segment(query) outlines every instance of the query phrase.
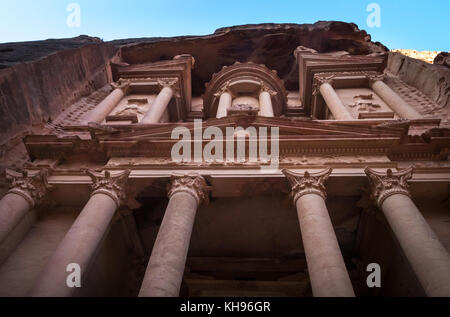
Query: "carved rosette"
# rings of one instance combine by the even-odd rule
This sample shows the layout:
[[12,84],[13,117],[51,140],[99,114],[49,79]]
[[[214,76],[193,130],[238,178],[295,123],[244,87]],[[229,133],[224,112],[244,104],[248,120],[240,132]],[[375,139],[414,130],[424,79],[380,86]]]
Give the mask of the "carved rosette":
[[93,183],[91,187],[92,189],[91,197],[97,194],[103,194],[107,195],[113,199],[116,203],[118,208],[126,198],[125,191],[125,186],[131,171],[127,170],[118,174],[113,176],[109,171],[105,171],[105,174],[87,170],[86,172],[91,178]]
[[366,76],[369,82],[369,85],[372,86],[375,82],[380,81],[384,81],[385,75],[383,74],[370,74]]
[[158,80],[158,84],[161,90],[162,89],[168,87],[166,88],[171,88],[173,91],[175,98],[181,98],[181,95],[179,87],[179,82],[178,78],[159,78]]
[[365,170],[366,175],[368,176],[372,191],[372,199],[374,199],[380,208],[385,200],[385,199],[393,195],[399,194],[404,195],[411,197],[408,187],[407,181],[412,178],[413,172],[413,166],[403,171],[394,173],[390,168],[386,174],[377,172],[367,167]]
[[187,193],[193,196],[196,200],[198,205],[209,202],[209,192],[211,191],[211,187],[207,185],[206,181],[202,176],[198,175],[174,175],[171,177],[171,181],[168,187],[168,195],[170,199],[175,193],[183,192]]
[[303,175],[284,169],[282,172],[286,177],[291,187],[291,195],[294,201],[294,204],[296,204],[297,200],[304,195],[311,194],[316,194],[320,196],[325,200],[327,196],[325,184],[329,177],[333,169],[329,168],[325,170],[317,173],[312,174],[306,171]]
[[321,76],[316,76],[314,77],[313,86],[313,95],[318,95],[320,92],[320,86],[324,84],[328,84],[332,85],[335,77],[337,76],[334,74],[329,74],[331,75]]
[[18,173],[10,170],[6,170],[6,178],[11,182],[10,187],[8,193],[13,193],[19,195],[25,199],[29,203],[32,209],[36,204],[40,203],[47,191],[50,187],[47,180],[48,174],[48,170],[44,169],[31,176],[29,175],[28,171],[23,171],[22,173]]

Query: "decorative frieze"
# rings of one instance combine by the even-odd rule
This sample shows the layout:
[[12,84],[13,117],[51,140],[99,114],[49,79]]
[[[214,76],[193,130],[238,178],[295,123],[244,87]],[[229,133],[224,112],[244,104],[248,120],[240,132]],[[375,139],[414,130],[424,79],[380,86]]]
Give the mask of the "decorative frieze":
[[105,171],[105,173],[98,173],[91,170],[87,170],[86,172],[91,178],[93,183],[91,196],[98,194],[104,194],[110,196],[116,203],[118,208],[125,199],[125,186],[131,171],[127,170],[116,175],[111,175],[110,171]]
[[369,168],[365,168],[365,172],[368,176],[372,191],[372,197],[380,207],[381,207],[386,198],[393,195],[400,194],[405,195],[411,198],[410,194],[407,181],[412,178],[413,172],[413,167],[409,168],[399,172],[394,172],[390,169],[388,169],[386,174],[384,173],[377,172]]
[[307,170],[303,175],[284,169],[282,172],[286,177],[291,187],[291,195],[293,198],[295,204],[300,197],[304,195],[311,194],[316,194],[320,196],[325,200],[327,196],[325,184],[331,174],[332,170],[333,169],[329,168],[325,170],[317,173],[310,174]]
[[10,187],[8,193],[13,193],[21,196],[30,204],[31,208],[36,204],[40,202],[50,187],[47,180],[48,175],[48,171],[44,169],[33,175],[29,175],[28,171],[24,170],[21,174],[10,170],[6,170],[6,178],[11,182]]
[[209,192],[211,191],[211,187],[207,185],[206,181],[202,176],[198,175],[174,175],[171,177],[171,181],[168,187],[168,194],[169,198],[177,193],[181,192],[185,192],[193,196],[196,200],[198,204],[205,203],[209,203]]

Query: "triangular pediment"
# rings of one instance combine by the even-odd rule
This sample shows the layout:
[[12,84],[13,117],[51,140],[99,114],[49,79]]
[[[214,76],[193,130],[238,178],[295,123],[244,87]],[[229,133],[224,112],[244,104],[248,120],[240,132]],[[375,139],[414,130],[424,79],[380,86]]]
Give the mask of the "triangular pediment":
[[172,131],[176,128],[186,128],[193,134],[195,129],[200,129],[204,130],[210,127],[216,127],[220,129],[225,133],[227,128],[234,128],[241,127],[245,129],[253,126],[258,132],[260,128],[267,128],[269,134],[271,128],[279,128],[280,139],[311,139],[320,138],[324,140],[328,138],[331,139],[368,139],[384,137],[393,138],[399,138],[405,133],[405,127],[383,127],[375,125],[348,123],[342,123],[307,120],[296,120],[288,118],[271,118],[247,116],[233,116],[219,119],[211,119],[199,122],[175,123],[152,125],[143,125],[137,126],[121,127],[112,132],[102,132],[96,133],[96,137],[100,140],[146,140],[159,139],[157,140],[171,139]]

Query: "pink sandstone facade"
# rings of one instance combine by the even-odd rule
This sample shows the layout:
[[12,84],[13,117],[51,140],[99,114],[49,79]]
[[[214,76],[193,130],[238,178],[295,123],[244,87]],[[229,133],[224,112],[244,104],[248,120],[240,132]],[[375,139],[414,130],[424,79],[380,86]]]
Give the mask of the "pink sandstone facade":
[[[58,52],[42,60],[1,70],[0,86],[5,112],[2,154],[8,185],[4,185],[0,208],[0,296],[121,296],[125,297],[228,296],[348,297],[359,296],[450,296],[450,158],[450,70],[444,65],[431,65],[391,52],[352,25],[321,22],[312,26],[268,25],[223,29],[208,37],[115,44],[96,43],[65,53]],[[173,138],[173,129],[182,128],[194,135],[215,127],[225,135],[228,127],[245,129],[278,128],[279,136],[267,140],[269,150],[278,142],[277,169],[263,169],[271,163],[260,158],[252,159],[249,130],[235,133],[245,139],[245,156],[194,160],[195,149],[204,152],[210,140],[188,141],[193,160],[174,161],[172,151],[179,138]],[[79,264],[82,287],[68,287],[69,264]],[[380,265],[381,287],[368,287],[369,264]],[[36,70],[53,86],[35,85],[24,78],[26,72],[36,74]],[[24,102],[19,101],[12,75],[22,79]],[[29,117],[19,120],[15,113],[32,100]],[[53,69],[56,58],[65,61],[59,73]],[[220,143],[214,150],[225,153],[227,145]],[[201,132],[195,126],[202,119]]]

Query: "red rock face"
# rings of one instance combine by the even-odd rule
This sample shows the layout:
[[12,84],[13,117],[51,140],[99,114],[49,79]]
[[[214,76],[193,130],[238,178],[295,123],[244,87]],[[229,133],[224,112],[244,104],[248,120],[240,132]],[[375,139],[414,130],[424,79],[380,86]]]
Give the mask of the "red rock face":
[[[11,67],[0,70],[0,144],[21,133],[50,120],[60,113],[66,107],[81,97],[91,93],[100,88],[110,81],[107,66],[111,57],[115,54],[116,48],[110,44],[102,43],[84,45],[79,48],[62,50],[42,58],[38,54],[33,57],[18,53],[24,58],[41,58],[32,62],[20,63],[16,60]],[[0,60],[0,63],[4,64],[4,60]]]
[[204,91],[204,84],[210,81],[213,74],[219,72],[223,66],[232,65],[237,61],[242,62],[252,62],[265,65],[270,69],[276,70],[281,79],[283,79],[288,90],[298,90],[298,69],[293,53],[298,46],[305,46],[321,52],[342,51],[347,51],[351,54],[361,54],[382,53],[388,50],[381,44],[371,42],[370,37],[365,31],[360,31],[356,25],[342,22],[325,21],[312,24],[266,24],[239,26],[219,29],[212,35],[197,37],[184,37],[160,39],[147,39],[114,41],[115,45],[122,44],[121,53],[122,62],[136,64],[168,59],[180,54],[191,54],[197,61],[192,74],[193,90],[193,95],[201,95]]

